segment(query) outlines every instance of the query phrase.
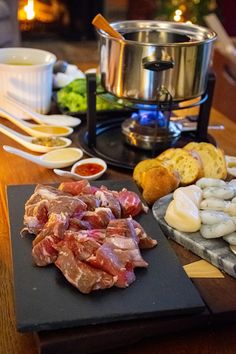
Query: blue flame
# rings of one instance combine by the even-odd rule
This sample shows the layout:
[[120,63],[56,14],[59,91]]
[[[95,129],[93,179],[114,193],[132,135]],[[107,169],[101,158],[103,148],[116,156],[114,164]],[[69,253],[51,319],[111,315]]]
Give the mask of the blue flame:
[[131,118],[138,120],[141,125],[147,126],[155,124],[159,127],[161,128],[166,126],[166,118],[164,114],[164,113],[159,110],[154,111],[152,110],[141,109],[137,112],[132,113]]

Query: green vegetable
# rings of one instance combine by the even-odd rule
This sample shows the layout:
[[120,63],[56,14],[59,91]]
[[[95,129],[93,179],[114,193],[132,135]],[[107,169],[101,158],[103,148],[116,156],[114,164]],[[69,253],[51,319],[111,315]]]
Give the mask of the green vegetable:
[[[57,101],[60,108],[68,110],[70,112],[78,112],[87,110],[87,106],[86,83],[86,79],[77,79],[58,91],[57,96]],[[96,101],[96,110],[113,110],[119,108],[112,103],[106,101],[99,96],[97,96]],[[102,87],[99,82],[99,79],[97,79],[97,90],[96,88],[97,93],[104,91]]]

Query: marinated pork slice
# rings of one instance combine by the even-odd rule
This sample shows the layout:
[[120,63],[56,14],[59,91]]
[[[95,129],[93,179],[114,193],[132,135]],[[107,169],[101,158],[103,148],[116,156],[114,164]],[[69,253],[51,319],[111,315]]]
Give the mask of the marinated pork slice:
[[78,181],[68,182],[63,182],[59,185],[58,189],[63,192],[68,193],[75,196],[77,195],[88,194],[94,194],[98,188],[96,187],[91,186],[89,182],[86,180],[82,180]]
[[65,244],[61,249],[58,257],[55,264],[61,271],[67,280],[78,289],[85,294],[89,293],[94,290],[109,288],[113,286],[117,278],[110,274],[100,269],[94,268],[88,264],[76,259],[73,253]]
[[33,243],[32,255],[35,263],[39,266],[45,266],[49,264],[54,262],[57,258],[58,252],[56,245],[63,239],[65,231],[68,227],[69,218],[62,213],[60,214],[51,214],[51,215],[48,221],[44,226],[44,227],[34,240]]
[[120,203],[123,217],[135,216],[139,214],[142,211],[146,212],[148,211],[148,207],[144,206],[144,205],[139,197],[136,193],[132,191],[128,191],[125,187],[122,191],[118,192],[118,196],[117,197]]

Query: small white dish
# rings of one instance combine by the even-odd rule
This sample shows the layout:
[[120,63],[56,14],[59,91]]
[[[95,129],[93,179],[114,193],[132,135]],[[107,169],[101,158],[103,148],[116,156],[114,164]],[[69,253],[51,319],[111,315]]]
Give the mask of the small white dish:
[[39,165],[43,166],[50,169],[58,168],[62,168],[70,166],[77,161],[82,158],[83,154],[82,150],[80,149],[71,147],[53,150],[50,151],[45,154],[36,156],[10,146],[4,145],[3,148],[6,151],[19,156]]
[[[99,158],[88,158],[76,162],[72,167],[70,172],[57,169],[54,169],[54,171],[57,175],[70,178],[76,180],[80,180],[85,179],[90,181],[95,180],[99,178],[105,173],[107,169],[107,165],[105,161]],[[101,170],[99,171],[100,172],[83,175],[85,174],[79,174],[79,173],[75,171],[81,166],[87,165],[86,167],[91,170],[91,166],[93,168],[96,166],[92,166],[89,164],[97,165],[101,166]]]

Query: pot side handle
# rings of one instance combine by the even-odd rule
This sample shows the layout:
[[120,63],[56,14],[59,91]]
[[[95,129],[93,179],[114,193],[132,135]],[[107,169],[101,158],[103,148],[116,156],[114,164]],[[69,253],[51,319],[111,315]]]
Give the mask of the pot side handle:
[[143,60],[143,68],[149,70],[159,72],[170,69],[174,68],[175,62],[171,60],[167,61],[168,60],[157,60],[147,61]]

